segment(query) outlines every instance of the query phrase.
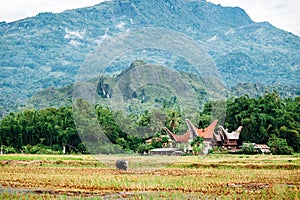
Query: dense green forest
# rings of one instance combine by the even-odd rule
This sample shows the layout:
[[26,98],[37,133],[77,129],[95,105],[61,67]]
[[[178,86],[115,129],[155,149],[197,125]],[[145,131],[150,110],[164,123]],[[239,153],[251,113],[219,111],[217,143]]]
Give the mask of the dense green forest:
[[266,93],[263,97],[255,98],[250,98],[246,95],[235,99],[229,99],[227,102],[226,117],[225,126],[232,130],[240,125],[244,127],[241,133],[240,141],[247,141],[262,144],[268,144],[270,147],[273,139],[279,139],[278,143],[286,141],[288,145],[298,152],[300,149],[300,98],[298,97],[294,99],[281,99],[275,91],[271,93]]
[[[3,118],[0,124],[0,141],[5,153],[13,153],[17,152],[32,153],[62,153],[64,146],[67,153],[88,153],[77,132],[76,126],[74,122],[74,111],[71,107],[50,108],[39,110],[25,110],[21,112],[11,113]],[[116,144],[119,148],[130,152],[143,151],[149,149],[144,143],[145,140],[150,138],[155,134],[147,134],[139,135],[137,126],[147,128],[156,126],[157,133],[155,135],[160,135],[164,126],[170,127],[166,121],[175,121],[174,117],[180,115],[178,110],[165,107],[162,111],[155,110],[151,112],[147,111],[141,114],[132,114],[125,117],[118,112],[114,112],[108,108],[96,104],[94,108],[98,122],[108,138],[111,142],[103,146],[99,147],[100,152],[105,153],[113,153],[118,150],[111,148],[110,144]],[[165,124],[158,123],[154,120],[150,121],[154,114],[158,116],[158,111]],[[125,130],[130,131],[130,133],[123,132]],[[84,102],[88,107],[88,102]],[[157,144],[154,147],[162,145]]]
[[[259,144],[267,144],[272,148],[274,153],[288,153],[294,151],[299,152],[300,148],[300,96],[293,99],[289,98],[282,99],[276,92],[268,93],[267,91],[263,96],[256,98],[250,98],[247,94],[237,98],[231,98],[226,101],[226,116],[224,126],[230,130],[228,131],[234,131],[238,126],[243,126],[239,143],[246,142],[251,142]],[[207,102],[203,110],[200,114],[199,126],[207,126],[213,118],[212,107],[215,102]]]
[[[224,125],[230,131],[234,130],[239,126],[243,126],[240,139],[240,145],[244,141],[264,144],[268,144],[274,153],[286,153],[299,152],[300,148],[300,97],[293,99],[281,99],[276,92],[267,93],[263,96],[258,98],[251,98],[246,95],[236,98],[231,98],[225,101],[226,109],[226,117]],[[73,111],[72,107],[61,107],[59,108],[49,108],[41,110],[25,110],[21,112],[11,113],[3,118],[0,123],[0,142],[3,149],[4,153],[24,152],[25,153],[62,153],[64,146],[67,153],[88,153],[78,134],[74,121]],[[163,144],[157,142],[150,145],[145,144],[145,140],[164,134],[163,127],[165,126],[180,135],[180,126],[184,126],[184,119],[182,119],[179,108],[175,106],[169,106],[159,110],[146,111],[140,114],[132,114],[128,116],[123,116],[122,113],[113,111],[106,107],[96,105],[94,108],[98,122],[111,142],[120,148],[130,152],[142,152],[152,148],[161,146]],[[199,116],[198,120],[195,124],[204,127],[218,116],[213,114],[212,109],[214,102],[207,102],[202,112],[199,111]],[[139,130],[152,130],[152,133],[139,135]],[[101,148],[108,149],[106,153],[112,153],[110,146],[105,146]]]

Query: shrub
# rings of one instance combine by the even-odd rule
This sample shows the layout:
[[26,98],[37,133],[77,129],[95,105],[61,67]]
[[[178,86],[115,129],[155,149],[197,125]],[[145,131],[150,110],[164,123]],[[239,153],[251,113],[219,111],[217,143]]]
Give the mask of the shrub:
[[17,151],[14,147],[8,146],[4,146],[3,144],[2,148],[3,146],[3,153],[9,154],[10,153],[16,153]]
[[209,149],[208,152],[208,154],[212,154],[214,151],[214,149]]
[[272,153],[275,154],[284,154],[291,155],[293,153],[293,149],[289,146],[288,145],[286,139],[284,139],[280,138],[273,134],[272,134],[270,138],[269,137],[268,146],[269,146]]
[[242,146],[242,152],[245,154],[254,154],[255,152],[254,145],[250,143],[244,143]]
[[55,151],[50,148],[50,147],[40,144],[33,146],[30,145],[22,146],[22,151],[27,154],[60,154],[61,152],[59,151]]

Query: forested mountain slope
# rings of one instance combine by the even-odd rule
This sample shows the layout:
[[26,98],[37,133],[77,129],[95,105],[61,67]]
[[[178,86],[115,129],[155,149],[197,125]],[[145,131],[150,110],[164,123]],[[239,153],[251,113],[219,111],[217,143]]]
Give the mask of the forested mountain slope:
[[[0,22],[0,101],[1,111],[17,109],[17,105],[25,104],[29,97],[41,90],[52,86],[61,87],[72,83],[80,67],[94,49],[106,39],[111,38],[123,32],[143,27],[156,27],[174,30],[184,34],[198,42],[215,64],[226,86],[232,87],[241,82],[259,83],[268,85],[279,84],[294,86],[299,86],[300,80],[300,38],[292,34],[274,27],[268,23],[254,23],[242,9],[238,8],[224,7],[201,0],[155,0],[151,1],[129,0],[116,0],[106,2],[90,7],[65,11],[57,14],[49,13],[42,13],[36,16],[10,23]],[[180,62],[175,62],[175,68],[185,71],[189,71],[189,65],[184,65]],[[127,63],[124,67],[131,65]]]

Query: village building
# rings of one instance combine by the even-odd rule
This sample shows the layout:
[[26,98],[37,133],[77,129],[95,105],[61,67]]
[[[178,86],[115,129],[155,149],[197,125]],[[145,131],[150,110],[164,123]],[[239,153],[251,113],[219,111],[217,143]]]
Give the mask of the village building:
[[232,132],[228,132],[228,129],[224,129],[224,127],[223,126],[219,126],[218,134],[215,135],[217,135],[217,139],[218,143],[219,144],[223,147],[227,149],[234,149],[238,148],[238,142],[239,138],[242,128],[242,126],[238,127],[238,129],[237,130]]
[[227,149],[234,149],[238,148],[238,143],[239,137],[242,129],[241,125],[236,131],[231,132],[227,132],[229,131],[221,126],[219,126],[219,128],[217,132],[215,132],[216,126],[218,122],[218,120],[214,120],[209,126],[203,129],[200,128],[200,129],[195,126],[189,119],[185,119],[186,123],[188,127],[188,129],[185,134],[181,135],[178,135],[171,132],[168,128],[164,128],[172,141],[173,139],[172,147],[175,148],[180,148],[184,150],[184,152],[190,152],[192,151],[191,142],[198,136],[202,137],[204,139],[203,144],[203,152],[201,153],[207,154],[209,150],[216,146],[220,146]]
[[186,152],[191,151],[192,147],[191,149],[190,143],[198,136],[202,137],[204,140],[203,145],[204,143],[203,152],[204,154],[208,153],[208,150],[214,147],[216,143],[216,141],[214,137],[215,132],[214,131],[217,124],[218,120],[213,121],[209,126],[203,129],[199,129],[194,125],[192,123],[189,119],[186,119],[186,124],[187,122],[188,129],[186,133],[182,135],[177,135],[171,132],[169,129],[165,128],[165,131],[169,134],[170,138],[174,141],[173,146],[174,147],[183,147],[185,153]]
[[264,144],[255,144],[254,147],[255,150],[259,153],[265,154],[266,152],[267,154],[271,153],[270,147],[268,145]]
[[265,154],[266,153],[271,153],[270,147],[268,145],[264,144],[255,144],[254,147],[255,150],[259,153]]
[[267,154],[271,153],[270,147],[268,145],[264,144],[249,143],[245,143],[244,141],[243,146],[250,147],[252,144],[254,151],[253,153],[258,153]]
[[178,148],[174,148],[170,147],[171,148],[160,148],[152,149],[150,152],[151,155],[165,155],[169,156],[173,155],[176,156],[180,156],[184,153]]

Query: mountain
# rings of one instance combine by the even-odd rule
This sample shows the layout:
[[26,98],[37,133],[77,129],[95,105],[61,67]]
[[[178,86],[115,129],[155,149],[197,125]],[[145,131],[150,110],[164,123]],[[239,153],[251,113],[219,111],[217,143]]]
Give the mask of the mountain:
[[[96,103],[112,108],[119,111],[130,113],[136,112],[140,113],[146,110],[159,109],[165,106],[171,107],[175,105],[179,105],[187,110],[199,111],[207,101],[225,99],[231,96],[239,96],[247,94],[251,97],[256,97],[263,96],[267,90],[270,92],[276,90],[281,97],[289,98],[300,94],[300,90],[295,89],[291,86],[275,85],[268,87],[262,84],[254,83],[240,83],[232,89],[225,88],[220,81],[216,86],[218,87],[214,90],[210,90],[205,83],[201,77],[189,72],[177,71],[164,66],[150,64],[140,60],[136,60],[127,68],[117,75],[112,77],[108,75],[95,78],[89,81],[89,84],[93,85],[96,90],[92,94],[95,98]],[[59,89],[52,87],[38,92],[29,99],[26,108],[44,109],[50,107],[57,107],[69,105],[74,97],[73,89],[75,88],[73,84],[67,86]],[[148,78],[141,81],[137,80],[141,74]]]
[[[281,84],[299,87],[300,79],[300,38],[292,34],[274,27],[267,22],[255,23],[249,17],[241,8],[224,7],[201,0],[155,0],[151,1],[131,0],[117,0],[105,2],[91,7],[70,10],[57,14],[51,13],[42,13],[36,16],[10,23],[0,22],[0,104],[2,112],[17,109],[21,105],[26,104],[27,100],[37,92],[52,87],[61,88],[72,83],[80,68],[99,45],[108,40],[124,32],[144,27],[153,27],[169,29],[183,34],[195,41],[201,46],[203,50],[216,66],[224,84],[228,87],[234,87],[241,83],[258,83],[266,85]],[[189,72],[191,67],[187,61],[177,57],[169,64],[171,56],[164,58],[160,51],[153,51],[152,57],[155,62],[183,71]],[[107,73],[117,73],[125,69],[135,58],[127,57],[122,60],[120,65]]]
[[[95,95],[96,103],[117,109],[120,111],[129,113],[161,108],[164,106],[172,106],[175,104],[179,105],[183,108],[198,110],[208,100],[213,98],[216,99],[222,98],[219,93],[212,91],[207,91],[203,80],[202,78],[191,73],[173,70],[168,68],[168,67],[150,64],[140,60],[137,60],[119,74],[115,76],[101,76],[89,81],[89,84],[95,86]],[[72,99],[74,85],[73,84],[60,89],[48,88],[37,93],[30,98],[26,107],[40,109],[46,108],[50,106],[58,107],[70,104],[70,100]],[[137,78],[142,75],[147,77],[147,79],[141,80],[137,80]],[[220,82],[218,90],[224,90],[223,86]],[[192,96],[194,100],[190,100]]]

